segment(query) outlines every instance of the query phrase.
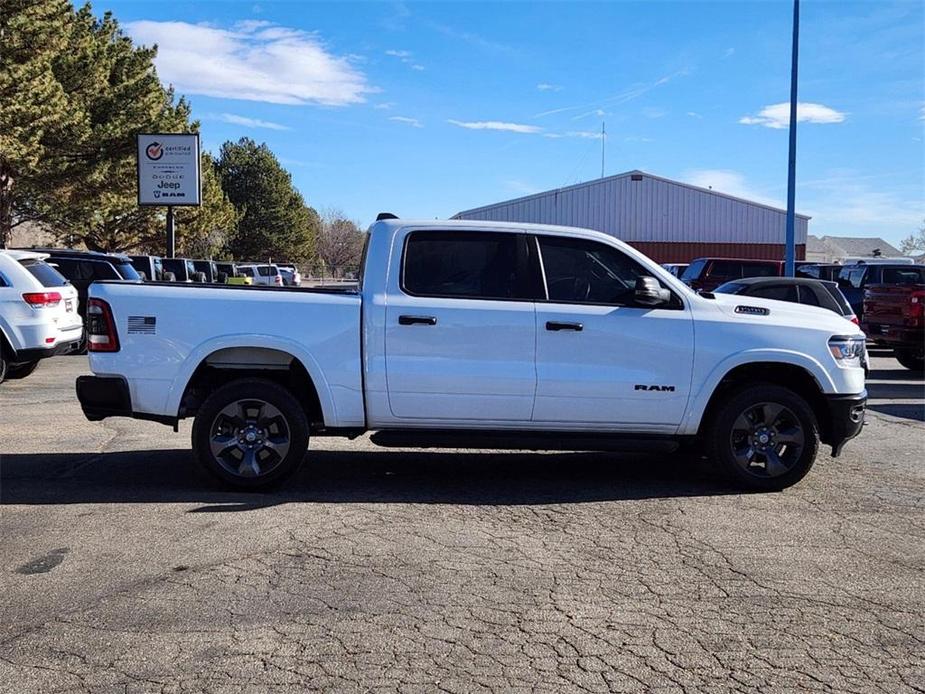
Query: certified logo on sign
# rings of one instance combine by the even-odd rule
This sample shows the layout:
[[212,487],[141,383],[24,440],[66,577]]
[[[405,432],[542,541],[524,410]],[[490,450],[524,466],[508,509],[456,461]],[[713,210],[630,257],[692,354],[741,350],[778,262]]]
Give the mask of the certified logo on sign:
[[145,151],[148,158],[155,161],[160,159],[163,155],[163,149],[162,145],[158,142],[153,142],[147,146]]

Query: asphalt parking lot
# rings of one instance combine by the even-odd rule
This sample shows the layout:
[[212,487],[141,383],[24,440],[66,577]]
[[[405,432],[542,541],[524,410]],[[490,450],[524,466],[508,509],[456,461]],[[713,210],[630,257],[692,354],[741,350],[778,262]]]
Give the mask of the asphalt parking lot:
[[925,386],[888,357],[873,357],[869,425],[836,461],[823,454],[806,480],[783,493],[744,495],[729,489],[689,458],[603,455],[378,450],[366,441],[314,440],[306,467],[288,488],[273,494],[247,495],[218,491],[195,469],[189,449],[189,422],[177,434],[158,424],[121,419],[87,423],[73,395],[73,379],[88,368],[85,357],[50,359],[30,379],[0,385],[0,692],[371,691],[894,692],[925,691]]

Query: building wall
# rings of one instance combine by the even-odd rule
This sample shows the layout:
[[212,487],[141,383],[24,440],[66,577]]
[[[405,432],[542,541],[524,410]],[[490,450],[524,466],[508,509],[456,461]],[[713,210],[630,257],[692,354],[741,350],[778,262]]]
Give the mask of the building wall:
[[[615,176],[459,213],[456,218],[467,219],[555,224],[590,228],[607,233],[636,246],[660,262],[685,262],[702,255],[727,255],[728,256],[782,259],[786,214],[781,210],[645,174],[634,173]],[[799,258],[805,247],[809,218],[797,216],[795,232]]]

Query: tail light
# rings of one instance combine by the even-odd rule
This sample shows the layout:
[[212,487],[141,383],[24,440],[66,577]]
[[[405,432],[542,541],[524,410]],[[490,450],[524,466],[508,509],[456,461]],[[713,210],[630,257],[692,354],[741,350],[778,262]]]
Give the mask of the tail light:
[[88,350],[92,352],[118,352],[120,347],[111,309],[108,303],[100,299],[90,298],[87,304],[87,322]]
[[907,307],[908,311],[908,315],[911,320],[911,323],[914,327],[925,318],[925,291],[913,291],[909,298],[909,302]]
[[280,275],[276,275],[274,278],[275,284],[282,285],[282,278]]
[[24,300],[33,308],[44,308],[57,306],[63,298],[59,292],[31,292],[22,294]]
[[858,317],[853,314],[847,319],[854,324],[859,326],[860,324]]

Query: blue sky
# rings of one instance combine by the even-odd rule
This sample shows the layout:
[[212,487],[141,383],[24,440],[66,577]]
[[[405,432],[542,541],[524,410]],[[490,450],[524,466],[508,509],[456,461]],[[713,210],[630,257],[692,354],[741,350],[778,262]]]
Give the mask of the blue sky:
[[[384,209],[406,217],[447,217],[460,210],[598,177],[601,164],[600,123],[606,122],[606,174],[638,169],[778,205],[786,196],[787,118],[792,4],[788,2],[435,3],[167,2],[114,0],[95,4],[97,12],[110,8],[136,42],[159,44],[158,74],[190,99],[206,148],[215,152],[223,141],[248,136],[271,145],[311,206],[340,209],[365,225]],[[797,210],[812,215],[811,234],[879,236],[895,242],[917,229],[925,216],[925,19],[921,2],[804,2],[802,8]]]

